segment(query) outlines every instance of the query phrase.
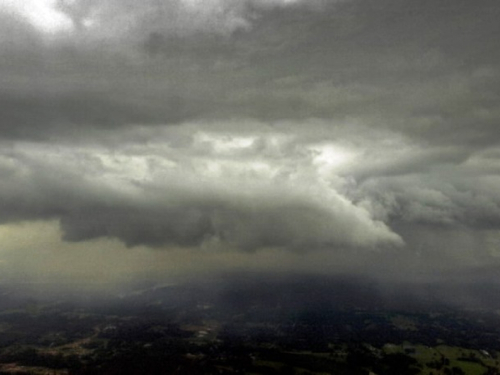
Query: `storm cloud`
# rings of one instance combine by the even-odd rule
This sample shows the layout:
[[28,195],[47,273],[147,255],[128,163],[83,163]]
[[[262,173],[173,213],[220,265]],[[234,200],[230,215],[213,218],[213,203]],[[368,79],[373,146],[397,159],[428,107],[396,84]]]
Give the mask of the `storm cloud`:
[[[254,130],[243,137],[230,134],[231,128],[221,132],[207,133],[202,126],[182,126],[170,129],[163,134],[150,135],[147,143],[120,142],[118,149],[107,145],[82,146],[16,142],[2,159],[2,173],[5,177],[2,185],[3,221],[59,218],[66,240],[75,241],[107,236],[120,238],[129,246],[144,244],[154,246],[173,244],[188,246],[224,241],[244,249],[279,246],[300,250],[328,246],[350,246],[375,247],[380,244],[401,245],[401,239],[381,221],[374,220],[369,212],[349,201],[330,184],[343,184],[326,177],[329,170],[335,167],[335,160],[323,159],[323,141],[303,143],[286,133],[281,133],[267,127],[267,136],[258,135],[265,127],[253,124]],[[181,129],[185,132],[184,145],[174,139],[182,138]]]
[[[237,0],[60,1],[30,0],[23,6],[0,0],[0,222],[5,225],[54,220],[60,224],[62,241],[87,243],[97,239],[117,239],[129,247],[214,251],[228,248],[253,253],[267,249],[300,253],[323,251],[355,253],[368,250],[423,254],[443,265],[453,252],[462,253],[464,262],[496,262],[500,224],[500,108],[499,6],[494,0],[465,1],[335,1]],[[466,238],[462,245],[447,246],[440,238]]]

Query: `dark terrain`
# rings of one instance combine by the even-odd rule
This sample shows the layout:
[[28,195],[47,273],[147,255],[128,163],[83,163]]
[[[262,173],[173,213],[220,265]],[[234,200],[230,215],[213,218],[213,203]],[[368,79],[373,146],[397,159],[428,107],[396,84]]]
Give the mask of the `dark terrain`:
[[280,277],[265,275],[230,275],[207,281],[159,285],[144,283],[105,293],[62,291],[47,293],[17,285],[3,285],[1,289],[0,310],[0,374],[278,374],[500,374],[500,367],[497,358],[500,351],[500,317],[495,297],[499,291],[495,285],[415,284],[392,286],[378,282],[347,277],[318,277],[306,276]]

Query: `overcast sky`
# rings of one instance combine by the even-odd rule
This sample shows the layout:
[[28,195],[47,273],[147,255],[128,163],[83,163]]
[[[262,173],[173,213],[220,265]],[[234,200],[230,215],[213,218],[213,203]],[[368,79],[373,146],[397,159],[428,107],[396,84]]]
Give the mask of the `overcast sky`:
[[326,272],[354,272],[415,277],[486,268],[494,274],[500,258],[500,4],[495,0],[27,0],[0,0],[0,278],[30,281],[72,280],[119,281],[145,275],[174,276],[237,268]]

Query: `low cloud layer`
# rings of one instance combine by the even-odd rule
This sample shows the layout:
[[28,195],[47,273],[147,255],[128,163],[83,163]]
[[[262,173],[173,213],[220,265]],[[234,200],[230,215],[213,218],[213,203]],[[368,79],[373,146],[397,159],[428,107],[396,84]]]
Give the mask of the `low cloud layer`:
[[312,121],[307,124],[286,122],[270,125],[246,120],[244,130],[240,128],[242,122],[186,124],[167,128],[134,128],[121,132],[121,139],[114,138],[115,132],[84,144],[27,142],[6,143],[1,159],[3,222],[46,219],[60,219],[65,241],[82,241],[103,237],[118,238],[128,245],[203,247],[230,246],[245,250],[277,247],[302,251],[325,248],[362,248],[371,249],[402,246],[404,241],[392,227],[410,225],[449,229],[474,228],[482,230],[500,229],[500,196],[494,188],[499,182],[494,169],[495,152],[473,153],[461,147],[437,148],[416,143],[409,138],[386,131],[380,132],[353,125],[349,129],[323,121]]
[[2,173],[5,177],[2,187],[3,220],[60,219],[65,240],[80,241],[101,237],[117,237],[129,245],[151,245],[209,246],[220,243],[250,250],[267,247],[283,247],[302,251],[316,248],[341,246],[375,248],[381,245],[397,246],[402,244],[402,240],[381,221],[373,219],[370,212],[348,200],[341,190],[345,180],[335,175],[335,169],[352,157],[348,152],[323,140],[313,138],[305,142],[290,133],[297,125],[287,126],[281,131],[259,124],[249,123],[244,137],[235,132],[234,124],[228,124],[224,131],[208,132],[203,125],[184,125],[159,133],[149,134],[148,130],[142,131],[147,143],[123,141],[118,145],[97,144],[92,147],[35,143],[16,143],[2,158]]

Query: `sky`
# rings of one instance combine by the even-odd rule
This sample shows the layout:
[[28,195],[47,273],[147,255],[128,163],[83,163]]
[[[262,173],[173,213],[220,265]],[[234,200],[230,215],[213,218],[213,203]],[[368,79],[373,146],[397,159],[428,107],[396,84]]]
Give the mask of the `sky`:
[[385,278],[425,280],[459,274],[496,279],[500,266],[500,8],[497,0],[75,0],[0,0],[0,281],[43,282],[125,282],[143,277],[160,278],[202,275],[229,269],[378,275]]

